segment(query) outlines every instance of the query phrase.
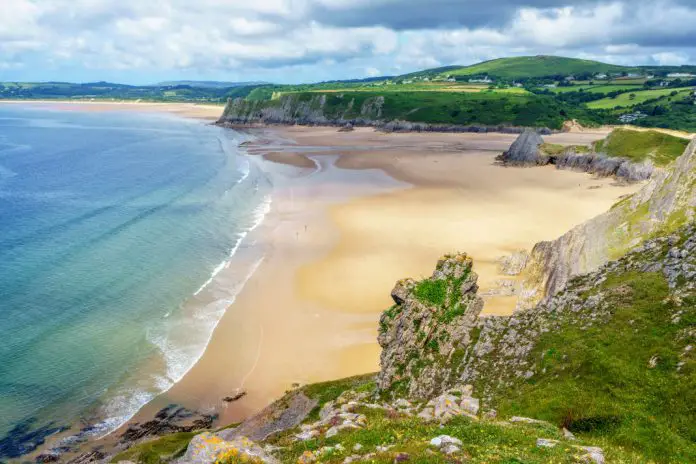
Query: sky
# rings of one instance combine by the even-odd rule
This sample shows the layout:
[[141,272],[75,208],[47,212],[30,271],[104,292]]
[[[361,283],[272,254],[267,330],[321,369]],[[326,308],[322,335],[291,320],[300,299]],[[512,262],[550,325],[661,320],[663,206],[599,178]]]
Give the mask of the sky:
[[499,57],[542,54],[575,57],[626,65],[653,64],[673,65],[696,64],[696,0],[275,0],[0,0],[0,81],[55,81],[88,82],[101,80],[133,84],[150,84],[165,80],[264,81],[282,83],[295,83],[401,74],[423,69],[454,64],[465,65]]

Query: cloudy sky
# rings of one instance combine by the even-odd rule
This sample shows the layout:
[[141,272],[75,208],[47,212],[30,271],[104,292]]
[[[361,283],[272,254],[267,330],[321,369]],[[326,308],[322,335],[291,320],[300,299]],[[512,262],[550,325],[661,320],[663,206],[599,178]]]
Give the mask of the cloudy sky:
[[144,84],[170,79],[259,80],[287,83],[396,74],[451,64],[469,64],[502,56],[548,54],[595,59],[620,64],[696,64],[696,0],[268,0],[0,0],[0,80],[64,80],[81,82],[99,80]]

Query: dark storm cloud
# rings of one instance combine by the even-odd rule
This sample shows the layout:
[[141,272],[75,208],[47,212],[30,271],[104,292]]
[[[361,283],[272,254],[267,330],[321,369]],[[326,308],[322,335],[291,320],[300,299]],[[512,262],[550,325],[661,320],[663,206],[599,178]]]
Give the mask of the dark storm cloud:
[[413,30],[466,27],[470,28],[503,26],[523,7],[546,9],[567,6],[583,6],[597,4],[597,0],[425,0],[377,0],[353,6],[333,6],[315,2],[309,13],[309,17],[324,24],[341,27],[381,26],[397,30]]

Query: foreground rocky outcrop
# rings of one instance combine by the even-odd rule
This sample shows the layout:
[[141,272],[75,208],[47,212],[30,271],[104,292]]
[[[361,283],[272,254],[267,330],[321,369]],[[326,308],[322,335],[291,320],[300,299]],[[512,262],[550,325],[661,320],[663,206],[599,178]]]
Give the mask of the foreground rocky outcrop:
[[381,360],[381,370],[378,377],[378,386],[381,390],[411,398],[429,398],[455,384],[458,376],[458,363],[471,339],[470,334],[483,307],[483,301],[477,294],[477,276],[472,269],[472,260],[465,254],[444,256],[439,262],[431,278],[420,282],[409,279],[399,281],[391,293],[396,304],[381,315],[378,341],[382,349]]

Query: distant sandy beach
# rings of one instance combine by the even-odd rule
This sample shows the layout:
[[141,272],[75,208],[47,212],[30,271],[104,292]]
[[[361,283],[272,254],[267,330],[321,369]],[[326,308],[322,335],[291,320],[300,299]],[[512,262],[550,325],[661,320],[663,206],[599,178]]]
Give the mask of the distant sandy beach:
[[133,111],[174,114],[182,117],[205,120],[213,122],[218,120],[222,113],[224,106],[211,104],[156,102],[122,101],[80,101],[58,100],[0,100],[0,104],[32,106],[45,106],[49,108],[64,110],[95,111]]
[[[134,420],[144,420],[169,403],[179,403],[192,408],[220,413],[219,425],[239,421],[268,404],[293,385],[328,380],[378,370],[379,352],[376,337],[379,314],[391,305],[390,290],[398,278],[429,276],[441,254],[462,250],[473,256],[483,293],[496,285],[498,257],[520,249],[530,249],[536,242],[557,237],[575,225],[606,210],[622,196],[637,191],[639,185],[616,185],[612,179],[596,179],[581,173],[546,168],[505,168],[494,164],[494,157],[511,145],[515,134],[443,134],[437,133],[383,134],[367,128],[344,133],[332,128],[287,127],[255,130],[256,140],[245,148],[273,179],[274,191],[271,211],[249,242],[267,249],[265,258],[220,322],[203,357],[185,377],[170,390],[146,407]],[[589,143],[605,136],[607,131],[556,134],[547,138],[552,143]],[[511,297],[488,297],[484,314],[509,314],[515,307]],[[222,399],[243,389],[249,394],[230,405]]]

